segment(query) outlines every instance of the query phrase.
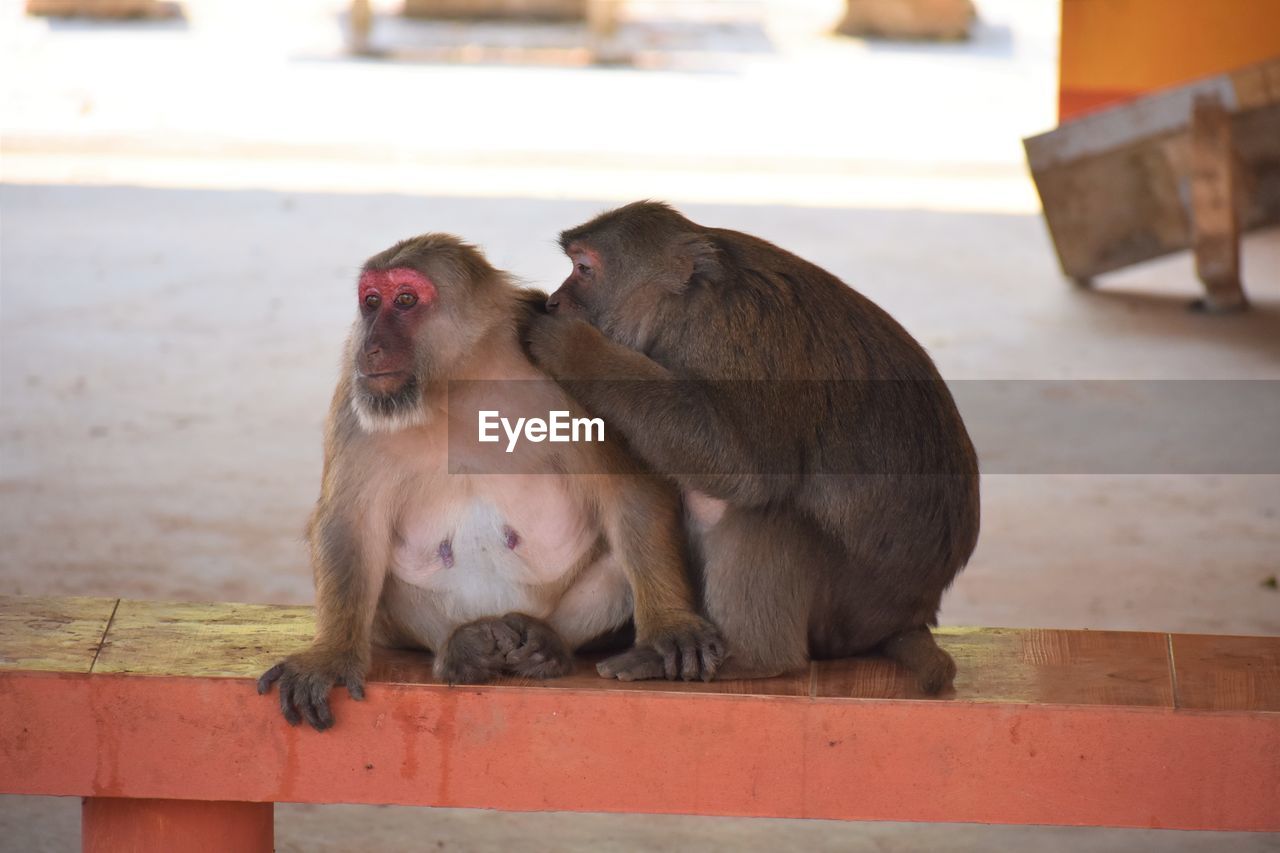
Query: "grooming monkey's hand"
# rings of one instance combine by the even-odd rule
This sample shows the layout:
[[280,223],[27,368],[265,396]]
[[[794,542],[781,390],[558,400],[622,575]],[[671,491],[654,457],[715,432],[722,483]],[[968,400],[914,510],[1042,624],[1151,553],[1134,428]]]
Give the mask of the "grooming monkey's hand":
[[538,315],[530,321],[526,334],[526,344],[530,355],[539,367],[556,379],[571,379],[590,378],[578,374],[584,367],[593,364],[592,354],[603,340],[603,335],[595,328],[582,320],[556,315]]
[[319,732],[330,728],[335,721],[329,706],[329,693],[334,686],[344,685],[352,699],[360,700],[364,698],[363,680],[366,667],[357,655],[312,649],[290,656],[264,673],[257,682],[258,694],[266,694],[278,680],[281,710],[289,725],[298,725],[303,719]]
[[645,639],[638,639],[636,646],[626,652],[599,662],[597,670],[602,677],[628,681],[660,678],[711,681],[727,656],[727,647],[717,628],[709,622],[694,614],[683,614],[674,621],[653,632]]

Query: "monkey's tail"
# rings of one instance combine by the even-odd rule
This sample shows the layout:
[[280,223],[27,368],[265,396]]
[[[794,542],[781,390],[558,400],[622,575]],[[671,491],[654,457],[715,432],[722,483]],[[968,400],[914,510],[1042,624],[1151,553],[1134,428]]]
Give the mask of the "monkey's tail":
[[881,651],[889,658],[903,665],[915,675],[922,691],[931,696],[951,685],[956,673],[956,666],[951,656],[937,645],[928,626],[921,626],[900,632],[892,636],[881,645]]

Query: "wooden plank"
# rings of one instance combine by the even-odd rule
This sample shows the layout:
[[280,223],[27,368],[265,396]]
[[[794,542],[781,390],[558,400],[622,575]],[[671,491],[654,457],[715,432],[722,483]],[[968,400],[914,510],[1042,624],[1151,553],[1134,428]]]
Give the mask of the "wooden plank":
[[1205,308],[1215,311],[1239,310],[1247,305],[1240,278],[1240,236],[1236,196],[1237,177],[1230,116],[1221,101],[1214,95],[1198,96],[1193,106],[1190,134],[1191,148],[1190,180],[1193,246],[1198,276],[1206,288]]
[[1213,712],[1107,706],[714,695],[635,691],[374,684],[363,703],[336,697],[337,727],[325,733],[283,725],[275,701],[255,694],[251,680],[75,675],[0,673],[0,717],[23,725],[0,727],[0,790],[11,793],[217,800],[383,803],[541,811],[641,812],[858,819],[1127,826],[1280,831],[1280,714],[1262,712]]
[[99,673],[255,678],[281,658],[306,647],[314,634],[314,611],[311,607],[216,603],[193,603],[121,600],[93,671]]
[[[943,628],[937,630],[938,643],[955,658],[958,670],[954,691],[945,697],[956,701],[1097,705],[1173,708],[1173,693],[1167,634],[1043,629]],[[885,698],[923,698],[910,675],[888,661],[870,658],[851,666],[846,660],[817,664],[815,696],[824,697]]]
[[1171,652],[1175,671],[1177,708],[1213,710],[1242,710],[1280,712],[1280,641],[1273,638],[1173,634],[1171,638]]
[[0,596],[0,670],[14,669],[88,673],[92,667],[118,599],[89,597],[44,598],[13,596]]
[[1280,92],[1271,82],[1280,78],[1280,58],[1159,93],[1072,121],[1051,132],[1026,139],[1024,145],[1056,251],[1066,276],[1082,282],[1100,274],[1191,247],[1195,241],[1193,201],[1191,118],[1197,99],[1215,98],[1229,117],[1228,130],[1240,186],[1226,198],[1243,231],[1280,223]]
[[1168,90],[1155,92],[1135,100],[1065,122],[1059,128],[1024,139],[1024,146],[1031,170],[1039,172],[1142,142],[1150,138],[1185,132],[1188,128],[1193,107],[1199,97],[1216,96],[1229,114],[1236,115],[1280,102],[1280,57]]
[[1027,138],[1023,143],[1032,172],[1041,172],[1143,142],[1148,138],[1186,131],[1192,107],[1198,97],[1215,96],[1232,112],[1236,107],[1236,93],[1229,75],[1221,75],[1171,90],[1156,93],[1129,103],[1097,112],[1063,124],[1059,129]]

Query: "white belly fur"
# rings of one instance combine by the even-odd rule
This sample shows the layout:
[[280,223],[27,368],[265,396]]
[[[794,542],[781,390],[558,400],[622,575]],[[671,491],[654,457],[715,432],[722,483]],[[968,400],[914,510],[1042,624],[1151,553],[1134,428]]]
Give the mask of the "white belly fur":
[[471,476],[454,474],[435,481],[433,489],[409,497],[397,531],[399,539],[391,557],[391,580],[383,600],[395,622],[435,650],[456,626],[475,619],[518,611],[549,621],[575,646],[627,620],[631,610],[630,589],[617,562],[607,555],[586,567],[582,562],[596,545],[599,532],[562,478],[551,475],[499,475]]
[[[463,507],[457,517],[448,519],[423,519],[402,534],[402,542],[393,554],[391,571],[398,579],[438,595],[444,610],[459,622],[518,609],[540,617],[545,615],[548,588],[569,566],[553,567],[530,565],[528,549],[523,541],[515,548],[506,547],[506,528],[511,527],[523,540],[524,534],[508,522],[498,507],[489,502],[477,501]],[[441,549],[447,542],[448,551],[443,555]]]

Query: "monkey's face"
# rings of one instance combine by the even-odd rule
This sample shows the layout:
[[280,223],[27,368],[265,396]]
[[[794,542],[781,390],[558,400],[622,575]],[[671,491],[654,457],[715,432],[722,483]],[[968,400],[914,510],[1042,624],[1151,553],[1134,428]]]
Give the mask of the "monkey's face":
[[549,311],[583,319],[598,325],[601,303],[606,302],[609,288],[605,280],[605,270],[599,252],[581,243],[572,243],[564,249],[572,265],[570,274],[556,291],[548,298],[547,307]]
[[353,372],[352,406],[366,431],[388,432],[425,424],[433,403],[468,358],[476,354],[485,335],[510,317],[507,280],[473,247],[448,234],[433,233],[406,240],[371,258],[366,264],[357,285],[359,315],[348,344]]
[[394,429],[420,422],[423,417],[421,391],[427,372],[426,348],[423,343],[427,333],[428,318],[438,310],[438,288],[431,278],[415,268],[403,266],[384,270],[367,270],[359,277],[358,292],[360,315],[352,341],[355,375],[355,408],[367,429]]
[[642,349],[654,332],[652,319],[661,303],[669,299],[677,299],[688,279],[689,273],[672,269],[673,264],[665,252],[647,251],[642,247],[629,247],[624,253],[614,240],[592,240],[580,239],[567,243],[565,251],[572,264],[570,275],[547,301],[548,311],[584,320],[599,329],[612,339],[629,347]]
[[570,274],[547,302],[548,311],[584,320],[614,339],[632,347],[641,346],[640,331],[652,310],[654,300],[661,297],[662,292],[649,268],[639,262],[620,264],[610,263],[617,254],[598,244],[579,240],[566,246],[565,251],[572,265]]

